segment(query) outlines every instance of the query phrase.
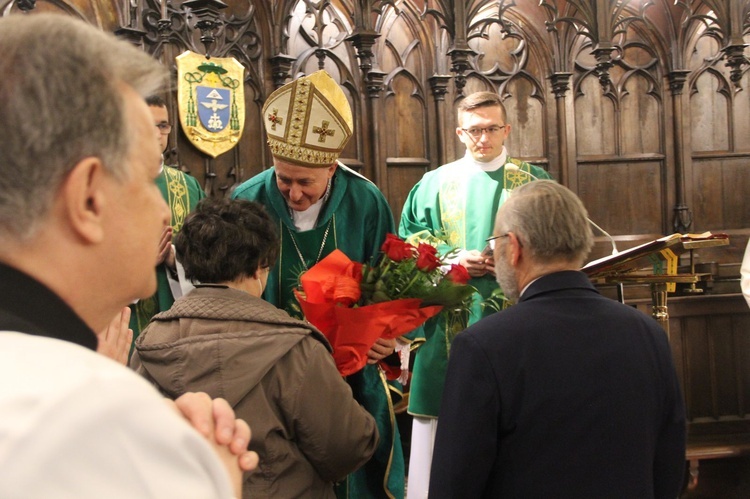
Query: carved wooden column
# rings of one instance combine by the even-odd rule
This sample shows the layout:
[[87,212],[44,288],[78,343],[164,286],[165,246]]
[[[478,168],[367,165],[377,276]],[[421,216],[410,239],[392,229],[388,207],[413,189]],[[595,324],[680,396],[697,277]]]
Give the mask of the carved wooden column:
[[183,8],[189,10],[188,19],[195,17],[196,19],[194,27],[200,31],[201,35],[200,39],[205,48],[206,57],[210,58],[214,43],[216,42],[216,33],[223,23],[221,18],[220,11],[227,8],[227,4],[219,0],[187,0],[182,5]]
[[367,78],[368,73],[372,70],[374,55],[372,48],[376,41],[381,35],[374,30],[364,29],[358,29],[346,38],[355,47],[360,69],[364,77]]
[[371,178],[384,194],[388,197],[386,181],[387,177],[387,167],[381,157],[381,146],[379,142],[379,126],[382,116],[382,106],[376,105],[383,87],[385,73],[373,68],[374,55],[372,48],[380,34],[364,25],[363,17],[357,17],[359,25],[355,31],[345,39],[355,47],[366,90],[365,106],[366,106],[365,116],[368,121],[366,126],[367,130],[365,149],[365,175]]
[[747,44],[736,43],[722,48],[726,58],[726,64],[730,69],[730,79],[738,90],[742,89],[741,84],[741,80],[744,73],[743,66],[748,63],[744,53]]
[[682,104],[682,93],[685,82],[690,72],[686,70],[674,70],[668,74],[672,101],[674,154],[675,168],[675,205],[673,211],[673,228],[675,232],[687,233],[692,223],[692,215],[686,204],[685,173],[684,136],[684,114]]
[[467,37],[467,18],[464,0],[455,0],[454,5],[453,18],[455,25],[453,44],[447,53],[451,59],[451,71],[455,73],[455,86],[457,95],[462,95],[464,87],[466,83],[466,72],[472,68],[470,58],[477,53],[469,47]]
[[370,118],[370,122],[368,127],[369,131],[371,170],[373,173],[373,181],[381,190],[385,195],[388,199],[390,194],[387,182],[387,166],[381,155],[381,148],[379,130],[379,125],[382,121],[383,106],[378,102],[383,88],[383,82],[386,75],[384,72],[373,69],[367,73],[366,78],[367,96],[366,100],[367,108],[367,114]]
[[730,0],[729,7],[726,32],[728,30],[729,39],[726,45],[722,50],[726,58],[726,66],[730,68],[730,78],[737,90],[742,90],[741,82],[744,72],[743,67],[749,62],[744,54],[745,49],[747,45],[744,41],[745,20],[750,12],[750,4],[745,5],[739,0]]
[[277,89],[284,85],[290,76],[289,72],[290,72],[292,66],[296,60],[296,58],[283,54],[278,54],[269,58],[269,62],[271,63],[273,84],[275,89]]
[[550,77],[552,86],[552,90],[556,100],[557,126],[560,183],[576,191],[577,185],[570,185],[571,176],[569,170],[570,165],[568,155],[567,123],[565,98],[568,90],[571,73],[563,72],[555,72]]
[[[138,47],[142,46],[144,36],[147,33],[139,27],[138,16],[138,6],[136,1],[125,1],[126,6],[124,10],[125,12],[125,22],[118,28],[114,30],[114,34],[118,37]],[[22,1],[17,2],[18,8],[25,12],[34,8],[35,0],[31,0],[30,2]]]
[[428,78],[435,102],[437,141],[438,161],[437,167],[447,163],[447,147],[446,136],[453,136],[447,133],[446,124],[446,111],[445,96],[447,92],[447,88],[451,77],[448,75],[434,75]]

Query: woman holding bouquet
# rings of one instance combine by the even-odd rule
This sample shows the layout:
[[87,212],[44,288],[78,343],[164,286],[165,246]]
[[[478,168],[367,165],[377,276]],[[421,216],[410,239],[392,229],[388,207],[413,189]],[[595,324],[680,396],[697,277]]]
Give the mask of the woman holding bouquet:
[[291,318],[288,314],[260,298],[278,253],[278,240],[274,224],[261,205],[244,200],[204,199],[188,218],[175,240],[176,251],[188,278],[197,283],[195,290],[175,303],[170,310],[158,314],[137,340],[131,366],[172,399],[190,391],[204,391],[213,396],[227,399],[238,416],[252,423],[253,436],[250,448],[259,454],[260,462],[256,472],[244,476],[243,497],[335,497],[333,485],[368,461],[377,448],[378,434],[374,419],[353,399],[351,389],[338,373],[330,353],[330,346],[321,333],[308,323]]

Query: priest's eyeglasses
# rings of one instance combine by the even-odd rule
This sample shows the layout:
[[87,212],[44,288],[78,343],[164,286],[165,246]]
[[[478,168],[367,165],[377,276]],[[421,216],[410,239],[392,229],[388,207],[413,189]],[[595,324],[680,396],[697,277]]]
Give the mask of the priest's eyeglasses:
[[492,136],[498,133],[506,127],[506,125],[493,125],[488,127],[480,127],[462,128],[460,129],[469,134],[472,138],[477,139],[481,138],[485,134]]
[[156,127],[162,135],[167,135],[171,132],[172,126],[171,124],[163,122],[155,124]]

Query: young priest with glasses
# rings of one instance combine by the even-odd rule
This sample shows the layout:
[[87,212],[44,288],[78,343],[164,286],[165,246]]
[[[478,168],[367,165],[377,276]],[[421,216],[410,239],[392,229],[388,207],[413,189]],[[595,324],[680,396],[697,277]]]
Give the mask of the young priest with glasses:
[[[481,310],[480,303],[498,289],[491,254],[483,254],[487,236],[491,236],[498,207],[504,203],[513,188],[537,179],[550,179],[549,174],[543,169],[510,157],[503,145],[511,130],[500,96],[493,92],[476,92],[465,97],[458,105],[456,134],[467,149],[464,157],[425,174],[408,195],[400,220],[399,235],[413,242],[425,242],[435,245],[441,253],[453,247],[460,250],[456,261],[465,267],[472,278],[470,282],[478,290],[468,324],[472,324],[494,310]],[[408,498],[427,497],[433,440],[445,377],[449,347],[445,326],[438,321],[430,321],[423,328],[425,342],[417,351],[411,384],[408,412],[414,416],[409,473]]]

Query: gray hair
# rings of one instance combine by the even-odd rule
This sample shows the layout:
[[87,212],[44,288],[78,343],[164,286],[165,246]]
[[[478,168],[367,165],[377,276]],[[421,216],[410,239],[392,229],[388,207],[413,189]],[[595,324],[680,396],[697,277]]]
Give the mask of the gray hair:
[[541,263],[549,260],[582,263],[588,255],[593,245],[593,234],[584,205],[574,193],[565,187],[551,180],[538,180],[523,185],[513,190],[511,195],[498,211],[495,230],[496,235],[513,232],[530,252],[532,259]]
[[120,180],[127,177],[127,160],[130,147],[122,90],[128,86],[144,97],[162,89],[168,80],[168,71],[154,59],[135,47],[80,20],[57,14],[13,15],[0,19],[0,128],[4,133],[0,148],[0,237],[31,238],[50,208],[56,192],[66,176],[82,158],[98,157],[110,173]]

